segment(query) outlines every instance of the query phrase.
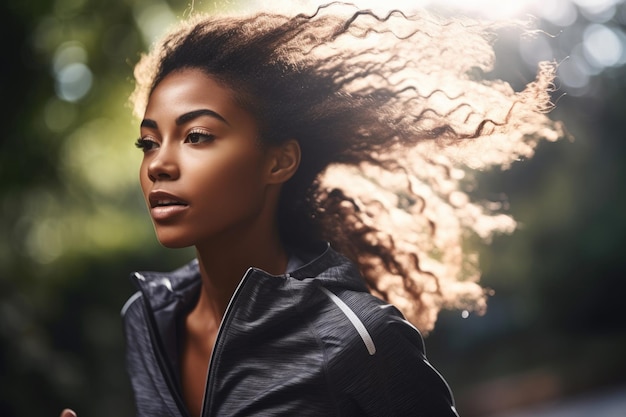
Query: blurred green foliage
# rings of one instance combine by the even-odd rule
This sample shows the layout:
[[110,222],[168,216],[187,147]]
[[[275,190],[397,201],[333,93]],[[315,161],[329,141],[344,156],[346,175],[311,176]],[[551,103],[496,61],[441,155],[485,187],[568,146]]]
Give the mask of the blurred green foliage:
[[[119,310],[133,290],[126,278],[132,270],[156,266],[167,269],[191,257],[190,251],[164,251],[156,244],[135,179],[140,155],[133,145],[137,129],[125,101],[132,90],[132,67],[158,28],[162,30],[187,8],[184,2],[118,1],[79,0],[5,2],[0,6],[5,22],[0,29],[8,51],[0,86],[4,132],[0,146],[0,229],[2,233],[0,249],[0,416],[57,415],[63,406],[74,406],[83,416],[131,415],[132,401],[124,370],[123,347]],[[138,23],[152,13],[164,27],[151,29]]]
[[[189,250],[164,250],[157,245],[135,178],[141,154],[133,146],[137,128],[125,101],[132,90],[132,67],[153,38],[189,9],[187,1],[28,0],[2,3],[0,10],[5,19],[0,31],[6,50],[0,83],[3,133],[0,140],[0,279],[0,416],[56,415],[64,406],[71,406],[84,416],[132,415],[132,399],[124,369],[123,342],[119,310],[133,290],[127,278],[132,270],[173,268],[193,255]],[[482,173],[476,197],[501,201],[506,194],[511,212],[522,225],[513,236],[501,236],[481,248],[485,283],[495,290],[487,316],[463,319],[458,312],[445,312],[428,342],[430,359],[444,372],[470,416],[476,405],[465,399],[476,394],[475,385],[504,375],[542,369],[554,376],[561,394],[625,381],[626,361],[621,353],[626,348],[625,325],[620,306],[624,291],[626,232],[626,140],[626,69],[618,66],[596,76],[593,95],[560,98],[553,117],[564,121],[576,141],[542,145],[534,159],[518,163],[509,171]],[[514,83],[528,82],[532,77],[508,44],[503,46],[505,67],[497,69]]]

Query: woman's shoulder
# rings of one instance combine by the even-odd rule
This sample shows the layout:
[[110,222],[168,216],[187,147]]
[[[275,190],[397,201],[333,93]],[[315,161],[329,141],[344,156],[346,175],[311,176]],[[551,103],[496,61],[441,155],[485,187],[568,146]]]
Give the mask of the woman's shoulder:
[[342,393],[356,401],[361,409],[370,411],[375,415],[387,415],[392,409],[394,415],[410,415],[417,410],[423,410],[431,415],[456,416],[449,386],[427,360],[422,336],[418,329],[408,322],[397,308],[369,293],[329,287],[321,289],[329,300],[325,307],[321,337],[327,348],[327,368],[336,393]]

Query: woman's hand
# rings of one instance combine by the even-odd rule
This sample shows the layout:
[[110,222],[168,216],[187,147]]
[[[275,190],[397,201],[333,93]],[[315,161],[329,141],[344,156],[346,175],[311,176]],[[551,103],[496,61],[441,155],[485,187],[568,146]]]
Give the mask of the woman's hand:
[[60,417],[77,417],[77,415],[73,410],[69,409],[65,409],[61,412]]

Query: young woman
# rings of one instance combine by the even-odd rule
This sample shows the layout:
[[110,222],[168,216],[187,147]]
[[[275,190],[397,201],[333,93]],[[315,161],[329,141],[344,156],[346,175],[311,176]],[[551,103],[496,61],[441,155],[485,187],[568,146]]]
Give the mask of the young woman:
[[196,246],[197,259],[172,273],[134,273],[139,290],[123,308],[128,347],[128,366],[139,416],[457,416],[449,386],[427,361],[420,332],[431,330],[441,307],[484,308],[484,291],[476,282],[475,261],[461,250],[461,240],[468,230],[483,237],[515,226],[512,220],[469,201],[460,187],[463,171],[454,166],[459,160],[475,168],[507,164],[521,156],[529,156],[538,138],[556,139],[561,131],[541,113],[548,107],[552,68],[544,64],[536,81],[517,93],[503,81],[480,78],[491,69],[493,55],[485,28],[476,22],[439,20],[427,14],[407,15],[397,11],[384,16],[335,3],[308,15],[259,14],[245,17],[194,17],[170,32],[136,67],[135,109],[142,121],[137,145],[144,153],[139,179],[159,241],[166,247]]

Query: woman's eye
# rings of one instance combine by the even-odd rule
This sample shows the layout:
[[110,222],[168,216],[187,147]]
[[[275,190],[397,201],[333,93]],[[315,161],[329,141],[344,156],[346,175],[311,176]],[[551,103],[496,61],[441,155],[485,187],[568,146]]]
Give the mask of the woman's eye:
[[187,136],[185,142],[193,144],[197,144],[207,142],[209,142],[215,139],[215,136],[211,134],[200,132],[190,132]]
[[140,149],[144,152],[146,152],[155,148],[158,146],[158,143],[152,140],[144,138],[140,138],[136,140],[135,146]]

